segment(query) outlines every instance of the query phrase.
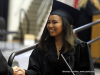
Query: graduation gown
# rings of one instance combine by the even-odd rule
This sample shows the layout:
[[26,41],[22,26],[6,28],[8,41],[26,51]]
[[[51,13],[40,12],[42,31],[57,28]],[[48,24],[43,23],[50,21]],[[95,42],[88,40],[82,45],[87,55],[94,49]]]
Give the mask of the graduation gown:
[[[26,74],[24,75],[71,75],[68,73],[62,71],[68,71],[67,66],[66,68],[66,64],[62,64],[64,63],[60,61],[60,58],[58,61],[57,57],[58,57],[55,43],[53,42],[55,41],[51,41],[50,44],[50,48],[43,56],[40,51],[37,47],[37,45],[30,56],[29,60],[29,64],[28,68],[25,72]],[[63,55],[68,63],[74,72],[75,71],[79,71],[74,74],[76,75],[94,75],[94,73],[89,71],[94,71],[93,61],[92,59],[90,50],[86,43],[80,40],[75,38],[75,49],[68,50],[64,55],[63,53]],[[81,71],[86,71],[84,72],[79,72]],[[62,52],[63,47],[61,50]]]
[[13,75],[13,69],[8,65],[6,60],[0,50],[0,75]]
[[3,55],[2,54],[0,50],[0,75],[7,75],[8,71],[7,62]]

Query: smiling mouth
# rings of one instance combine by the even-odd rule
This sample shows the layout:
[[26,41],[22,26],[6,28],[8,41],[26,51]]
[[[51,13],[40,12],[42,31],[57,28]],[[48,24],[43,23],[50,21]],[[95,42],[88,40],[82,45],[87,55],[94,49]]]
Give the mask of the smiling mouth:
[[49,32],[54,32],[56,30],[49,30]]
[[55,31],[53,30],[48,30],[51,31]]

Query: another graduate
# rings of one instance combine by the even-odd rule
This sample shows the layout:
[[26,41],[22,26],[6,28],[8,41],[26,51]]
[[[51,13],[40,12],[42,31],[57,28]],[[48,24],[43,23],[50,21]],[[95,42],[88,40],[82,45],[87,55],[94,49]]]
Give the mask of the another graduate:
[[[93,14],[94,15],[100,14],[100,4],[99,0],[80,0],[79,4],[79,8],[81,12],[81,16],[80,14],[79,19],[77,26],[78,27],[86,24],[92,22],[93,18]],[[82,31],[77,33],[78,37],[79,38],[84,41],[86,42],[91,40],[91,31],[92,33],[91,29],[92,31],[91,27],[89,28],[88,28]],[[84,37],[85,36],[87,37]]]
[[62,53],[64,57],[70,66],[73,71],[74,71],[75,75],[94,75],[94,70],[93,63],[90,50],[86,43],[76,38],[74,38],[73,33],[71,26],[71,25],[75,25],[77,24],[77,20],[80,12],[77,10],[61,2],[54,0],[52,10],[49,17],[40,40],[38,44],[33,51],[29,58],[29,63],[28,68],[27,70],[15,69],[16,72],[17,73],[13,75],[20,75],[18,74],[17,74],[20,70],[23,74],[24,75],[69,75],[71,74],[69,69],[65,62],[61,60],[61,55]]
[[6,60],[2,54],[0,50],[0,75],[7,75],[8,71],[7,61]]
[[[6,60],[0,50],[0,75],[13,75],[13,73],[18,74],[22,74],[19,72],[17,73],[12,71],[14,70],[8,65]],[[14,67],[15,68],[17,69],[18,68]]]

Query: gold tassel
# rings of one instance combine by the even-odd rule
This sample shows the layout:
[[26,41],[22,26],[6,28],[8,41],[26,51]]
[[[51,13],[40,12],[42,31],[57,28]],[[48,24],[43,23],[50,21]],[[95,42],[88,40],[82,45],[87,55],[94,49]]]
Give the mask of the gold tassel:
[[59,60],[59,57],[56,59]]

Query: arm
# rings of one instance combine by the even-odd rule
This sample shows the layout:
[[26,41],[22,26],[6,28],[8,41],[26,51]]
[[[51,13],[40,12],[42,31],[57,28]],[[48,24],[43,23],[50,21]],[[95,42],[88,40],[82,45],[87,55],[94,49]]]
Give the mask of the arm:
[[[38,55],[38,50],[39,49],[35,48],[31,55],[29,59],[29,63],[28,70],[25,70],[25,75],[40,75],[41,74],[40,69],[39,57],[40,58],[42,57]],[[0,50],[0,75],[14,75],[12,74],[16,71],[13,72],[13,69],[9,66],[8,66],[7,62],[1,52]]]
[[1,52],[0,50],[0,75],[7,75],[8,70],[7,63],[6,59],[4,57]]
[[13,75],[40,75],[41,74],[40,69],[40,65],[39,58],[41,58],[41,56],[39,56],[38,50],[36,46],[35,48],[31,54],[29,58],[29,62],[28,69],[26,70],[22,70],[21,68],[17,67],[18,66],[13,67],[13,71],[14,71]]
[[38,60],[42,58],[41,57],[39,53],[39,51],[37,47],[38,46],[36,46],[29,58],[29,63],[28,68],[29,69],[25,70],[25,75],[41,75],[40,66],[40,60]]
[[40,69],[39,57],[40,58],[42,57],[39,55],[37,47],[36,46],[29,58],[29,62],[28,69],[26,70],[22,70],[21,68],[17,67],[18,66],[13,67],[13,75],[40,75],[41,74]]
[[0,75],[13,75],[13,69],[9,66],[8,65],[6,60],[0,50]]

